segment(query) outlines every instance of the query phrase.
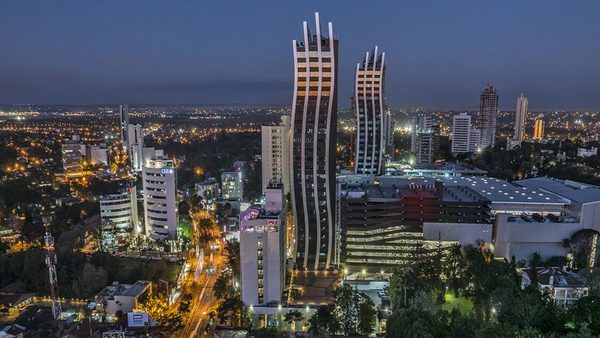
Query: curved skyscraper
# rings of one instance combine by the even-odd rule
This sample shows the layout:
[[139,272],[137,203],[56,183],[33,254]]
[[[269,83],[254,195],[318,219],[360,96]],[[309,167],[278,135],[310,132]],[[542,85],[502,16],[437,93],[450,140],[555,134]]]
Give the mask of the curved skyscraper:
[[307,22],[303,23],[303,42],[293,41],[294,71],[294,91],[292,112],[291,173],[291,191],[296,227],[296,264],[299,269],[314,270],[327,269],[333,267],[335,230],[336,158],[337,90],[337,68],[338,40],[334,38],[332,23],[328,23],[328,37],[322,36],[319,14],[315,12],[316,30],[313,36],[310,32]]
[[385,53],[378,54],[378,47],[376,46],[372,53],[366,53],[365,58],[362,64],[358,63],[356,68],[353,106],[356,114],[357,132],[355,150],[355,173],[365,175],[378,175],[383,173],[383,158],[386,141],[386,132],[384,128],[388,122],[384,120],[390,117],[385,112],[386,107],[384,93]]

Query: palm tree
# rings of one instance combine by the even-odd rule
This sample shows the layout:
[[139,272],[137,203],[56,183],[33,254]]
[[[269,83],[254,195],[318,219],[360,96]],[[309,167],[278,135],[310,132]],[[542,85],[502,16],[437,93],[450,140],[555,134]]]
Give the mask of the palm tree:
[[450,283],[456,296],[458,296],[459,290],[459,278],[461,266],[462,258],[462,246],[459,244],[453,244],[448,250],[446,254],[445,261],[446,265],[445,269],[448,276],[450,280]]
[[319,337],[321,336],[321,332],[322,330],[320,326],[320,321],[316,314],[314,314],[309,318],[308,322],[309,326],[307,333],[308,333],[310,337]]
[[232,274],[234,279],[239,276],[240,268],[240,245],[238,241],[234,239],[230,239],[232,240],[227,240],[225,247],[225,251],[226,259],[228,266],[230,266],[232,270]]

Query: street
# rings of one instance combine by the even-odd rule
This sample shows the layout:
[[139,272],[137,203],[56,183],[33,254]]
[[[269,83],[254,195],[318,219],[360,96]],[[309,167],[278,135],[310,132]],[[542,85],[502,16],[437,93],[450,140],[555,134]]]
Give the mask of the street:
[[[213,287],[219,272],[221,269],[223,260],[220,251],[215,251],[213,255],[212,252],[208,257],[209,265],[204,265],[203,258],[196,261],[197,266],[193,275],[193,283],[201,286],[201,289],[193,288],[188,288],[192,293],[193,297],[192,299],[191,310],[188,319],[184,328],[180,334],[181,338],[212,336],[211,330],[209,330],[210,335],[204,334],[206,326],[208,322],[208,313],[214,310],[215,304],[213,297]],[[214,263],[214,272],[208,272],[203,266],[209,266]]]

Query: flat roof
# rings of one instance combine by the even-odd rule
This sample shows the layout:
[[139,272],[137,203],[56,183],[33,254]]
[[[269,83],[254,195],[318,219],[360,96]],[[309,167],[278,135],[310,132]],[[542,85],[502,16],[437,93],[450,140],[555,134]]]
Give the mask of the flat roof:
[[596,186],[568,180],[562,180],[546,177],[538,177],[515,182],[520,186],[532,189],[536,189],[560,196],[578,203],[600,202],[600,187]]
[[568,205],[570,201],[557,195],[540,190],[516,185],[508,181],[496,178],[483,176],[453,177],[448,178],[425,176],[406,177],[388,176],[381,176],[377,178],[382,186],[387,186],[415,184],[413,185],[434,186],[436,181],[442,181],[447,188],[453,187],[465,187],[471,189],[485,198],[489,199],[492,203],[541,204]]

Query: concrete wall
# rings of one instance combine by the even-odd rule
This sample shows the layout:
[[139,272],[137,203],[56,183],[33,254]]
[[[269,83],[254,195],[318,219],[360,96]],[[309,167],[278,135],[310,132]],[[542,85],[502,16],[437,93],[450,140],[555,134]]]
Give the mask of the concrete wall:
[[517,260],[525,259],[529,260],[535,251],[537,252],[544,258],[557,255],[565,255],[566,249],[562,247],[563,240],[569,238],[576,232],[583,229],[580,223],[529,222],[518,220],[510,222],[508,220],[509,214],[497,214],[494,232],[495,255],[505,257],[509,260],[514,255]]
[[447,241],[458,242],[464,245],[469,244],[473,244],[479,240],[490,242],[492,241],[492,224],[468,223],[423,223],[423,234],[424,240],[431,241]]

